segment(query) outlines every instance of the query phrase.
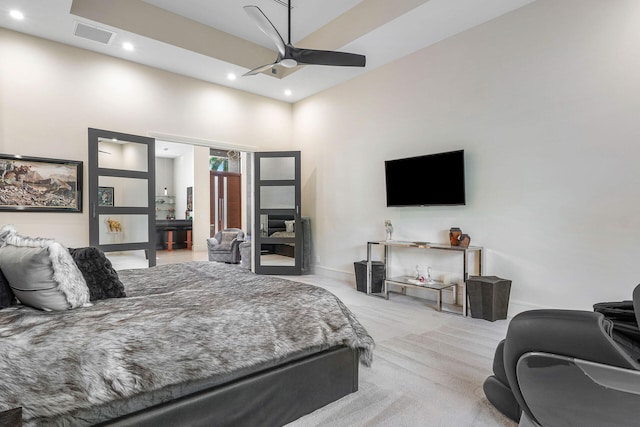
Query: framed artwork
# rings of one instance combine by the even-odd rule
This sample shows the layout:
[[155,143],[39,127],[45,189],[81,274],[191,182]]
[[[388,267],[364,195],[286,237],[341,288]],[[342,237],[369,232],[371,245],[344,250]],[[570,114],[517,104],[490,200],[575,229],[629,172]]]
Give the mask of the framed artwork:
[[193,187],[187,187],[187,211],[192,211],[193,209]]
[[98,206],[107,206],[114,207],[114,187],[98,187]]
[[82,212],[82,178],[83,174],[82,161],[65,160],[0,154],[0,210],[44,212]]

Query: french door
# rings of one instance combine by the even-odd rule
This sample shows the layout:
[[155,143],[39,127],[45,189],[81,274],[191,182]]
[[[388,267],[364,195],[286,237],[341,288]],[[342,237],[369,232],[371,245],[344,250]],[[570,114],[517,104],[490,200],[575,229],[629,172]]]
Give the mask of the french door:
[[262,152],[254,153],[255,164],[254,183],[255,196],[254,219],[254,247],[255,273],[262,274],[299,275],[302,269],[303,234],[300,221],[301,189],[300,151],[290,151],[288,152]]
[[211,191],[210,202],[210,213],[211,235],[226,228],[242,228],[242,207],[241,174],[232,172],[224,172],[210,171],[210,187]]
[[106,252],[119,252],[144,250],[150,267],[156,265],[155,242],[155,139],[147,137],[89,128],[89,231],[90,245],[97,247]]

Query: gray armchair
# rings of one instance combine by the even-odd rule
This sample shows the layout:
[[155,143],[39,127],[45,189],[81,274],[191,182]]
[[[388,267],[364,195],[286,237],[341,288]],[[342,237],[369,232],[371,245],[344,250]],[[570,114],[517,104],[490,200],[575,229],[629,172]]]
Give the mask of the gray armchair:
[[235,228],[228,228],[216,233],[213,238],[207,238],[208,256],[209,261],[216,261],[236,264],[240,262],[240,256],[239,245],[244,239],[244,233],[241,229]]

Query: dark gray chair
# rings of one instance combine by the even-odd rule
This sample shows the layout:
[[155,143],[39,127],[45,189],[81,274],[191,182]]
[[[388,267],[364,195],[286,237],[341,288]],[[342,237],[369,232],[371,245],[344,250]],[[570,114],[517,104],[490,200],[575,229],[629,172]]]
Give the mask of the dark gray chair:
[[251,269],[251,262],[252,254],[251,241],[246,240],[239,244],[239,250],[241,259],[240,263],[242,267],[247,269]]
[[207,238],[208,256],[209,261],[214,261],[237,264],[241,261],[239,247],[240,243],[244,241],[244,234],[243,230],[236,228],[228,228],[216,233],[213,238]]
[[[619,324],[618,319],[596,312],[565,310],[534,310],[519,314],[511,320],[506,337],[497,347],[493,365],[494,375],[487,378],[484,384],[485,394],[490,402],[505,415],[518,422],[521,427],[574,426],[625,426],[638,425],[640,417],[640,343],[633,335],[628,333],[629,323]],[[633,291],[633,302],[628,302],[634,310],[636,332],[640,310],[640,285]]]

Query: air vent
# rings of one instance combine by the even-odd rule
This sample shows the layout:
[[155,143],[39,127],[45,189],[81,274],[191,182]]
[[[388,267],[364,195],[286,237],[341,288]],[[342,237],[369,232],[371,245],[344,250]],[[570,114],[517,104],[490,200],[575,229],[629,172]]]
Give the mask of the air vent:
[[82,23],[76,22],[75,24],[74,35],[104,44],[109,44],[115,35],[115,33],[104,29]]

